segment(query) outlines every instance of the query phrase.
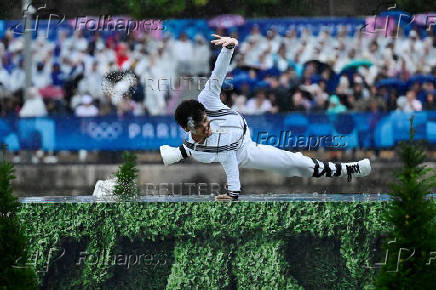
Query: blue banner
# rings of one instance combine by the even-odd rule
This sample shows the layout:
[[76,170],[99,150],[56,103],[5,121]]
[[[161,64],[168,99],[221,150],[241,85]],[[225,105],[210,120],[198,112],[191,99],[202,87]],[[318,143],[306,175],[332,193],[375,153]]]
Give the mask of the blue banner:
[[[259,27],[263,35],[266,35],[267,30],[274,28],[283,36],[289,28],[294,28],[297,32],[297,37],[301,35],[302,30],[306,28],[316,36],[317,36],[321,29],[329,29],[333,37],[336,36],[339,26],[346,26],[348,35],[351,36],[365,25],[365,18],[348,18],[344,17],[326,18],[303,18],[293,17],[291,18],[247,19],[245,24],[229,30],[237,30],[240,40],[243,41],[255,24]],[[33,19],[31,26],[32,36],[34,40],[39,34],[53,41],[57,40],[58,34],[61,29],[67,31],[70,36],[75,29],[75,26],[81,27],[85,36],[92,35],[92,31],[83,28],[85,22],[89,19],[95,19],[95,23],[104,23],[104,19],[97,17],[88,17],[84,16],[66,20],[62,20],[63,15],[52,14],[53,19]],[[214,32],[215,27],[210,27],[206,19],[169,19],[162,21],[162,25],[163,31],[171,33],[177,38],[183,31],[189,38],[193,39],[197,34],[201,34],[205,37],[210,38],[210,34]],[[7,30],[13,31],[16,37],[20,36],[24,34],[23,19],[10,20],[0,21],[0,37]],[[98,29],[103,36],[114,35],[114,29]]]
[[[359,148],[375,149],[380,148],[391,148],[403,140],[409,140],[409,118],[414,114],[415,139],[427,140],[429,144],[436,144],[436,111],[409,113],[398,112],[386,113],[354,113],[332,114],[306,114],[297,112],[289,114],[268,114],[257,116],[246,116],[253,140],[261,144],[268,144],[291,150],[317,150],[320,146],[332,150]],[[185,133],[177,124],[172,116],[142,117],[128,118],[106,117],[88,118],[66,117],[24,118],[0,118],[0,141],[8,144],[10,150],[33,150],[37,149],[58,151],[63,150],[107,150],[111,151],[122,150],[156,150],[163,144],[177,146],[182,143]]]

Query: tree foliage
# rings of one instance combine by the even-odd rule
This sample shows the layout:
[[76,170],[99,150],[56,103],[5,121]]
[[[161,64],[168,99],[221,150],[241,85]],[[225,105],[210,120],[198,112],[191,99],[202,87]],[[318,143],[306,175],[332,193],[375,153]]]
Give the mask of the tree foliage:
[[410,140],[400,145],[400,156],[404,166],[396,175],[397,182],[392,185],[392,194],[393,200],[383,217],[391,225],[393,230],[388,235],[384,247],[388,257],[378,276],[377,286],[383,289],[429,289],[436,284],[436,262],[432,261],[432,253],[436,248],[436,228],[435,224],[436,210],[434,202],[427,198],[435,184],[436,177],[433,170],[422,165],[425,160],[425,155],[421,146],[414,141],[413,117],[410,126]]
[[17,216],[17,212],[19,208],[19,203],[16,197],[12,195],[12,190],[11,181],[15,178],[13,164],[6,160],[6,147],[3,143],[2,161],[0,164],[0,254],[0,289],[36,289],[36,276],[32,268],[26,265],[28,256],[26,248],[26,240],[21,231],[21,227]]
[[137,178],[138,170],[136,167],[136,156],[126,150],[123,154],[123,162],[115,176],[117,181],[114,190],[114,195],[120,199],[125,201],[133,199],[139,197],[140,193],[136,180]]

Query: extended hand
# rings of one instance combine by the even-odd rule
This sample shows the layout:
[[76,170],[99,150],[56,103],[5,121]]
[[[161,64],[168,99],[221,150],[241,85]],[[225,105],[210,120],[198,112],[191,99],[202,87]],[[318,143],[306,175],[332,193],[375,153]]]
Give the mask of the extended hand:
[[238,46],[238,40],[234,38],[230,37],[224,37],[214,34],[211,35],[216,38],[218,38],[213,40],[210,42],[216,45],[222,45],[222,47],[226,47],[228,46],[231,48],[237,46]]

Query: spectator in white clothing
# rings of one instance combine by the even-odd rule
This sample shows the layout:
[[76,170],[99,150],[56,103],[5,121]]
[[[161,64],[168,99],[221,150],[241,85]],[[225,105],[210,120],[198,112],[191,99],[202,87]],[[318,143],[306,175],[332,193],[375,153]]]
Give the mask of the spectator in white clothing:
[[406,94],[406,96],[402,96],[398,98],[397,102],[398,110],[408,112],[418,111],[422,111],[422,105],[421,101],[417,100],[415,91],[411,90],[409,90]]
[[10,84],[10,88],[12,92],[15,92],[20,89],[24,89],[25,85],[25,72],[23,68],[23,60],[22,58],[19,62],[19,66],[14,69],[11,74],[10,78],[11,82]]
[[10,84],[11,84],[10,80],[10,76],[8,72],[1,67],[0,68],[0,87],[2,90],[6,90],[10,91]]
[[27,98],[22,108],[19,113],[20,118],[21,117],[42,117],[47,115],[47,111],[45,105],[41,96],[39,93],[37,88],[33,87],[28,89],[27,94]]
[[195,45],[193,48],[193,53],[195,57],[195,59],[193,67],[193,73],[203,75],[205,75],[209,73],[209,63],[210,53],[209,46],[207,42],[202,35],[197,35],[195,38]]
[[193,48],[192,43],[184,32],[182,32],[179,38],[179,40],[175,41],[172,54],[174,55],[177,62],[178,63],[177,68],[178,73],[185,74],[183,73],[187,74],[190,73],[190,62],[192,61],[193,53]]
[[93,100],[91,96],[87,95],[84,95],[82,98],[82,104],[77,107],[75,111],[75,115],[78,117],[94,117],[98,115],[99,113],[98,109],[92,103]]
[[248,100],[246,104],[244,109],[244,113],[249,114],[262,114],[264,113],[272,110],[272,105],[270,101],[266,98],[266,94],[262,91],[258,91],[255,97]]
[[36,71],[33,75],[32,77],[33,83],[36,88],[44,88],[50,85],[51,83],[50,77],[48,73],[44,70],[44,65],[42,62],[38,62],[36,67]]

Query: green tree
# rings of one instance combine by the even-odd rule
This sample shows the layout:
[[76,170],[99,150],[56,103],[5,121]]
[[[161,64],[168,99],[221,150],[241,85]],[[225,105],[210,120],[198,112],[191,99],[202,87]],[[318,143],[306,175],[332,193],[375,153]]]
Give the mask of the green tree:
[[37,283],[35,271],[26,265],[28,254],[26,248],[26,240],[21,231],[21,227],[17,216],[17,212],[20,205],[17,198],[12,193],[11,180],[15,179],[13,164],[7,161],[6,156],[6,146],[3,142],[2,147],[2,160],[0,164],[0,254],[0,289],[37,289]]
[[396,175],[397,182],[392,185],[392,194],[393,201],[389,203],[386,211],[383,216],[392,229],[384,243],[384,250],[389,254],[385,265],[381,268],[377,278],[377,288],[384,289],[430,289],[436,285],[436,262],[431,260],[435,258],[434,252],[436,248],[436,230],[435,225],[436,209],[435,202],[425,197],[430,193],[435,184],[436,177],[433,169],[421,165],[425,160],[425,155],[422,146],[414,141],[413,116],[410,120],[410,140],[400,145],[400,156],[404,166]]
[[114,195],[118,198],[124,201],[134,199],[139,197],[140,193],[136,180],[137,178],[138,170],[136,167],[136,155],[126,151],[123,154],[123,162],[115,176],[116,178],[116,184],[114,187]]

